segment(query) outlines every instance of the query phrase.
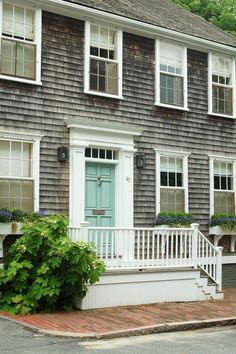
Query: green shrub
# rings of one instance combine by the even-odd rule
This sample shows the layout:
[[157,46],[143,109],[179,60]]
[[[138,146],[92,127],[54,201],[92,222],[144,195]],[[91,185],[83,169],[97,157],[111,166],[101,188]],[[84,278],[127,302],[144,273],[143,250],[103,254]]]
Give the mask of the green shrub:
[[75,243],[70,240],[67,235],[67,231],[68,221],[66,217],[60,216],[52,216],[24,224],[23,234],[11,247],[5,261],[5,266],[0,272],[0,309],[15,313],[23,314],[42,311],[52,311],[72,308],[73,298],[76,296],[83,298],[86,293],[88,284],[92,284],[99,280],[100,274],[105,271],[104,264],[97,260],[93,246],[80,242]]

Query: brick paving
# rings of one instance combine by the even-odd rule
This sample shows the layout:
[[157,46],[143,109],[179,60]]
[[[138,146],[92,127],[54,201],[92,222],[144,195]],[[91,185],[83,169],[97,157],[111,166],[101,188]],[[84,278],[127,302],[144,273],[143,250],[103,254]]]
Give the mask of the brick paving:
[[143,331],[144,334],[146,329],[157,326],[167,326],[173,324],[187,324],[196,321],[200,322],[211,321],[216,324],[224,319],[234,320],[236,324],[236,288],[224,290],[225,296],[223,300],[213,300],[197,302],[167,303],[161,303],[149,305],[139,305],[122,307],[99,309],[91,310],[49,313],[45,313],[23,316],[10,315],[0,312],[1,317],[5,317],[29,327],[53,334],[64,335],[77,335],[83,337],[103,336],[114,333],[118,334],[124,332],[135,333],[135,330]]

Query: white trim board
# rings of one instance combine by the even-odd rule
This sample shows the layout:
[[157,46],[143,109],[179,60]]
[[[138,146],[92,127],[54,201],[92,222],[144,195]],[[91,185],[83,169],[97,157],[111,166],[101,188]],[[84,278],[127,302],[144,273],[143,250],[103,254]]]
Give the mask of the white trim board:
[[[85,158],[85,147],[96,147],[94,148],[104,147],[118,151],[118,159],[108,161],[115,164],[115,226],[126,227],[133,227],[133,161],[136,150],[134,146],[133,136],[130,130],[128,135],[127,129],[120,130],[120,126],[117,131],[112,124],[107,124],[107,129],[102,129],[94,123],[92,127],[91,122],[78,120],[78,124],[68,121],[68,128],[70,128],[70,208],[70,224],[73,226],[79,226],[85,219],[85,163],[89,159]],[[98,163],[103,163],[105,160],[93,159]],[[133,135],[138,134],[135,131]]]
[[154,25],[113,14],[100,10],[73,3],[65,3],[65,1],[59,0],[27,0],[26,3],[33,4],[41,7],[43,10],[85,21],[101,21],[103,25],[116,26],[127,32],[150,38],[154,38],[158,36],[175,40],[188,44],[189,48],[197,49],[206,52],[210,49],[213,50],[217,50],[222,52],[236,54],[236,47],[228,46],[224,44],[218,43],[190,35]]

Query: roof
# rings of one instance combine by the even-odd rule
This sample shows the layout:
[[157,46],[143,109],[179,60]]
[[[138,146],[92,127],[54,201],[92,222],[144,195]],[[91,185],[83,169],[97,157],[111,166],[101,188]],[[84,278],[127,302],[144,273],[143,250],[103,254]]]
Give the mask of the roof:
[[103,11],[146,23],[196,37],[234,47],[236,47],[236,37],[233,36],[227,33],[215,26],[209,23],[201,17],[191,13],[190,11],[183,9],[174,4],[171,0],[94,0],[62,0],[69,3],[73,3]]

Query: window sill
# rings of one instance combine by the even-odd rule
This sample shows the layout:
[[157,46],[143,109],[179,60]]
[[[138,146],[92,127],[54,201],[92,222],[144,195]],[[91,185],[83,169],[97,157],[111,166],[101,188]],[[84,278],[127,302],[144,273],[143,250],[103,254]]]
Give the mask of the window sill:
[[86,94],[98,96],[102,97],[106,97],[116,99],[122,100],[123,98],[123,96],[119,95],[115,95],[104,93],[93,91],[85,90],[84,93]]
[[172,105],[164,104],[156,102],[155,103],[154,105],[157,106],[161,107],[168,108],[176,110],[184,111],[188,112],[189,110],[188,108],[176,106]]
[[23,83],[34,85],[40,85],[41,87],[42,83],[41,81],[30,80],[16,77],[1,75],[0,74],[0,79],[2,80],[6,80],[11,81]]
[[211,112],[206,113],[211,116],[222,117],[223,118],[236,119],[236,116],[232,116],[228,115],[215,113]]

